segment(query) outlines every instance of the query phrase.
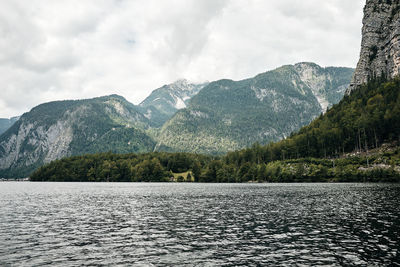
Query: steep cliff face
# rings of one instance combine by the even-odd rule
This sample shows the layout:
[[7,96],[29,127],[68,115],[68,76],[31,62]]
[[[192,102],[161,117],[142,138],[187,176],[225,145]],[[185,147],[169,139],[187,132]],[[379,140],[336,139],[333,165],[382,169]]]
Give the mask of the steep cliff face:
[[360,58],[348,92],[372,78],[383,74],[390,78],[399,75],[400,69],[400,0],[367,0],[364,10],[363,26],[362,31],[362,40]]
[[324,113],[327,109],[329,107],[339,102],[343,96],[345,91],[349,84],[350,78],[354,70],[354,69],[338,67],[329,67],[323,68],[313,63],[304,62],[293,65],[301,81],[307,85],[311,90],[321,107],[321,112]]

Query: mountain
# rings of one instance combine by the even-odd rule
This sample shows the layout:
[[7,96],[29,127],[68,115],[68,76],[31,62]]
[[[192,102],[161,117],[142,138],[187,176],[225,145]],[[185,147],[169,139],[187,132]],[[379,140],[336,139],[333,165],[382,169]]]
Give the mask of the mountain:
[[385,0],[367,0],[364,10],[362,44],[359,62],[352,80],[351,86],[342,100],[309,124],[287,138],[278,142],[262,146],[255,144],[250,148],[229,153],[219,162],[214,163],[212,168],[208,167],[208,171],[211,175],[210,179],[216,181],[236,175],[236,181],[243,181],[254,180],[274,182],[326,181],[369,182],[400,182],[400,86],[399,65],[400,45],[399,41],[400,23],[399,17],[400,7],[399,1]]
[[180,110],[163,126],[159,135],[156,150],[181,151],[187,151],[199,153],[211,153],[216,154],[246,147],[256,142],[266,143],[284,138],[308,123],[322,112],[329,106],[339,101],[343,95],[353,73],[353,69],[347,68],[323,68],[313,63],[299,63],[299,64],[283,66],[277,69],[260,74],[252,78],[239,81],[221,80],[210,83],[189,101],[187,108]]
[[152,138],[146,134],[145,130],[149,128],[149,120],[133,105],[120,96],[112,95],[86,100],[80,100],[58,101],[46,103],[33,108],[30,112],[23,114],[19,120],[8,130],[0,136],[0,177],[12,177],[28,175],[35,168],[53,160],[68,156],[88,153],[113,151],[114,152],[138,152],[151,151],[155,144]]
[[183,79],[168,85],[165,85],[153,91],[144,101],[139,104],[139,107],[143,114],[149,119],[152,126],[155,127],[160,127],[169,119],[174,115],[176,111],[180,109],[185,108],[191,98],[199,92],[202,88],[209,83],[196,84],[190,83],[187,80]]
[[103,153],[72,157],[54,161],[40,168],[30,176],[32,181],[84,181],[141,182],[145,181],[158,182],[176,181],[181,182],[247,182],[251,181],[268,182],[400,182],[400,149],[399,145],[400,123],[400,78],[388,81],[374,80],[357,88],[321,116],[286,139],[263,146],[254,143],[251,147],[238,151],[230,152],[220,158],[198,154],[156,152],[140,154],[121,154]]
[[[155,150],[158,141],[157,150],[202,152],[209,153],[218,153],[250,145],[256,141],[263,142],[282,138],[306,123],[343,95],[343,91],[353,70],[344,68],[323,68],[311,63],[300,63],[293,66],[285,66],[274,71],[261,74],[253,78],[237,82],[226,80],[217,81],[210,84],[195,85],[182,80],[155,90],[149,97],[138,106],[133,105],[120,96],[114,95],[85,100],[49,102],[38,106],[26,113],[12,126],[0,136],[0,177],[19,177],[28,175],[34,169],[48,162],[65,157],[90,153],[111,151],[116,153],[147,152]],[[177,114],[161,128],[161,135],[159,127],[175,113]]]
[[[69,180],[77,180],[82,176],[88,179],[104,181],[110,180],[110,173],[116,181],[123,181],[134,178],[140,172],[139,178],[146,177],[147,181],[164,180],[160,173],[165,172],[166,177],[170,177],[173,165],[178,164],[181,172],[185,171],[189,174],[193,174],[195,181],[214,182],[246,182],[250,181],[273,182],[400,182],[400,77],[393,77],[390,71],[383,75],[372,75],[377,69],[374,60],[369,60],[365,66],[358,65],[358,71],[354,76],[357,81],[339,103],[334,105],[325,113],[283,140],[262,146],[257,144],[239,151],[230,152],[219,158],[200,159],[198,154],[189,157],[178,153],[151,153],[138,157],[111,155],[88,155],[80,159],[72,158],[51,163],[38,170],[33,176],[35,180],[66,180],[65,173],[71,173]],[[254,78],[237,82],[224,80],[211,83],[192,99],[188,107],[180,111],[163,127],[161,136],[170,132],[174,142],[179,145],[185,144],[191,146],[190,142],[205,144],[212,149],[208,142],[215,141],[215,148],[225,141],[222,135],[217,138],[215,134],[223,131],[223,127],[213,128],[224,123],[231,132],[226,132],[227,138],[233,139],[234,134],[242,134],[239,128],[228,127],[235,123],[247,126],[254,119],[258,123],[263,120],[263,116],[284,116],[271,122],[289,123],[292,117],[286,115],[297,107],[301,107],[296,115],[301,119],[306,115],[305,105],[315,110],[317,102],[321,109],[330,98],[329,93],[334,91],[343,93],[343,86],[330,75],[338,74],[337,78],[346,80],[345,73],[350,72],[343,69],[330,69],[331,73],[325,75],[328,86],[316,88],[316,84],[323,84],[320,69],[313,64],[304,63],[285,67],[259,75]],[[391,0],[368,1],[365,9],[364,26],[371,16],[387,17],[387,9],[392,10],[393,17],[398,19],[398,3]],[[259,117],[247,111],[257,112],[255,98],[262,102],[267,100],[271,110],[279,108],[280,113],[268,111],[268,105],[259,104],[261,111]],[[396,46],[381,56],[399,55],[400,47]],[[241,122],[237,117],[240,106],[247,115]],[[97,160],[96,166],[106,166],[95,171],[87,164]],[[116,161],[129,166],[128,171],[124,168],[116,169]],[[275,96],[279,94],[285,100],[286,106],[282,105]],[[367,83],[357,79],[358,75],[364,72]],[[201,133],[207,140],[196,139],[195,132]],[[363,30],[363,40],[371,32]],[[378,46],[381,39],[377,39],[371,45]],[[359,62],[363,62],[363,52]],[[168,159],[174,159],[175,163],[171,163]],[[224,120],[228,114],[233,116]],[[92,178],[93,173],[100,175]],[[186,140],[192,134],[192,140]],[[199,122],[205,123],[204,127]]]
[[364,10],[363,26],[362,31],[362,40],[360,56],[358,64],[351,82],[349,92],[360,85],[366,83],[367,81],[383,74],[388,78],[392,78],[400,74],[400,2],[397,0],[367,0]]
[[0,118],[0,135],[10,128],[20,117],[18,115],[17,117],[13,117],[9,119],[5,118]]

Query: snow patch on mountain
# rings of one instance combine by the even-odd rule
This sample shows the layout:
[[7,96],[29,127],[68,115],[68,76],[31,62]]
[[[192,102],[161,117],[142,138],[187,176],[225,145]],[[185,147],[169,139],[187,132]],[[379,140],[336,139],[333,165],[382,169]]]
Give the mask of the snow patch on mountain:
[[180,109],[182,109],[186,107],[186,105],[183,99],[179,97],[176,99],[175,108],[179,110]]

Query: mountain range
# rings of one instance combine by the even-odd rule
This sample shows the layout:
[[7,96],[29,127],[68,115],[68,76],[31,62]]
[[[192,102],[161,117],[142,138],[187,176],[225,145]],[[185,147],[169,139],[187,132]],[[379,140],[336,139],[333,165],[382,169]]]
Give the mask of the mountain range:
[[[322,68],[310,62],[284,66],[242,81],[222,80],[209,83],[195,95],[160,128],[146,128],[145,132],[152,135],[156,143],[155,150],[188,151],[215,154],[243,146],[248,147],[217,157],[188,153],[146,153],[141,155],[131,154],[121,155],[105,153],[69,158],[53,162],[39,169],[31,176],[33,180],[78,181],[82,179],[92,181],[169,181],[171,177],[186,172],[186,177],[178,176],[176,181],[192,181],[192,173],[195,181],[212,182],[245,182],[249,181],[288,182],[346,181],[351,182],[400,182],[400,150],[399,146],[400,124],[400,45],[399,38],[400,5],[398,1],[367,0],[364,10],[362,45],[359,62],[344,97],[343,93],[349,82],[352,70],[343,68]],[[309,124],[293,131],[297,126],[321,114]],[[269,138],[283,139],[262,146],[256,142],[268,142]],[[176,101],[171,104],[178,109]],[[331,108],[324,113],[325,109],[333,104]],[[144,127],[141,121],[138,127]],[[285,135],[292,130],[289,137]]]
[[321,67],[313,63],[300,63],[281,67],[241,81],[221,80],[209,83],[193,84],[183,79],[155,90],[140,105],[133,105],[120,96],[114,95],[82,100],[71,100],[50,102],[38,106],[25,114],[0,136],[0,177],[20,177],[29,175],[37,167],[56,159],[73,155],[111,151],[116,153],[158,151],[187,151],[199,153],[218,154],[248,146],[255,142],[266,143],[284,138],[309,122],[341,99],[349,83],[354,70],[349,68]]
[[159,135],[156,150],[163,150],[218,154],[250,146],[256,142],[263,144],[284,138],[308,123],[342,98],[352,76],[353,69],[332,67],[324,68],[312,63],[300,63],[284,66],[241,81],[221,80],[210,83],[191,99],[187,108],[178,111],[162,128]]

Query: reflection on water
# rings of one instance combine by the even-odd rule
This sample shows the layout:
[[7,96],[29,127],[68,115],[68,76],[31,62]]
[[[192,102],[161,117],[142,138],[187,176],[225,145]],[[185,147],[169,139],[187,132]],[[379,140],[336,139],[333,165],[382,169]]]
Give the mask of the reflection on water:
[[318,265],[386,265],[400,262],[400,187],[396,185],[366,184],[209,184],[119,183],[33,183],[0,182],[0,265],[58,265],[189,265],[291,265],[295,264]]

